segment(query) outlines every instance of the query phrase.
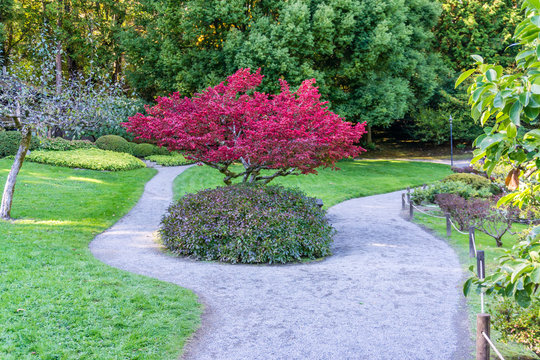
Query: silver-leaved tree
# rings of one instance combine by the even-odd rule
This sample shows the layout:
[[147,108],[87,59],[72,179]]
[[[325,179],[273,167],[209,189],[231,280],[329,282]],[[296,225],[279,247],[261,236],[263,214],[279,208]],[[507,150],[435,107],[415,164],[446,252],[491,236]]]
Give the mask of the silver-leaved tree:
[[38,134],[43,135],[49,133],[51,129],[60,129],[63,133],[74,134],[79,134],[91,129],[108,125],[113,121],[118,121],[118,111],[133,108],[132,115],[136,112],[138,104],[136,100],[132,100],[123,95],[120,84],[109,82],[105,79],[97,79],[91,76],[84,77],[74,77],[68,81],[59,84],[55,75],[54,61],[43,61],[41,69],[29,73],[39,75],[28,75],[29,72],[9,72],[4,68],[0,77],[0,117],[3,122],[7,122],[18,129],[22,135],[20,144],[12,166],[6,181],[0,207],[0,219],[6,220],[11,218],[11,210],[16,180],[30,146],[32,136]]

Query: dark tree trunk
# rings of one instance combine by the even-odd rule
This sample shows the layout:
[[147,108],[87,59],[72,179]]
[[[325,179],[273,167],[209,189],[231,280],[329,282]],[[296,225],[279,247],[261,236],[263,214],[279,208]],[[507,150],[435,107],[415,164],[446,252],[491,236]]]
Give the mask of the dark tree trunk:
[[27,126],[22,126],[21,131],[22,136],[19,148],[9,174],[6,181],[0,207],[0,219],[8,220],[11,219],[11,210],[16,181],[17,176],[23,164],[25,157],[30,146],[32,135],[31,129]]
[[367,144],[372,144],[372,129],[371,125],[368,124],[367,127]]

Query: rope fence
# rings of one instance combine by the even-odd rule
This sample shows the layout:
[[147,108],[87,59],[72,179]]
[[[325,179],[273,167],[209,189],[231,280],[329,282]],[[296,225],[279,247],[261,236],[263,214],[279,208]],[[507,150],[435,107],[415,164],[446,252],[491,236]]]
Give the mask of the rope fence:
[[[449,215],[443,216],[434,215],[414,205],[411,196],[410,188],[407,188],[407,193],[402,193],[402,209],[405,210],[408,204],[410,218],[414,218],[414,210],[432,218],[446,219],[447,235],[450,238],[452,226],[458,233],[465,235],[469,235],[469,257],[477,259],[477,270],[479,279],[483,280],[485,277],[485,258],[484,251],[476,249],[475,227],[471,226],[468,233],[460,230],[452,220]],[[490,315],[484,312],[484,294],[482,291],[480,295],[481,307],[481,313],[477,315],[476,357],[477,360],[490,360],[490,348],[494,351],[500,360],[505,360],[503,356],[489,337],[490,329]],[[439,206],[433,205],[424,207],[436,208]]]

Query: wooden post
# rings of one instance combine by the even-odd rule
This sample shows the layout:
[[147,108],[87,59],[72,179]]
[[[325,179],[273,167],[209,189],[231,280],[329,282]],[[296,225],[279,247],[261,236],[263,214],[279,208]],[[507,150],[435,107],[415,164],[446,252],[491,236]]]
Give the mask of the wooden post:
[[405,210],[406,208],[405,193],[403,193],[402,196],[402,210]]
[[409,210],[410,218],[411,220],[414,216],[414,212],[413,203],[411,202],[409,202]]
[[469,229],[469,257],[473,258],[476,257],[476,253],[475,234],[475,230],[474,226],[471,226]]
[[452,232],[451,225],[450,215],[447,214],[445,215],[446,219],[446,231],[447,237],[451,237]]
[[477,321],[476,344],[476,360],[489,360],[490,356],[490,345],[484,337],[482,333],[485,333],[490,338],[490,315],[483,313],[477,315]]

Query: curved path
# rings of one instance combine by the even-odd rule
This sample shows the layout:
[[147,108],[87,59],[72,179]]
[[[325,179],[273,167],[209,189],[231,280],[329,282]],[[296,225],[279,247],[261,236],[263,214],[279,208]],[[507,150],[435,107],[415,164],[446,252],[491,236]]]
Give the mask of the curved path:
[[271,266],[231,265],[178,259],[164,254],[152,239],[161,219],[172,198],[172,181],[188,167],[160,168],[158,173],[146,186],[144,194],[134,209],[110,229],[95,238],[90,247],[93,254],[106,263],[125,270],[171,282],[193,290],[205,306],[201,328],[187,346],[183,358],[188,359],[412,359],[467,359],[471,347],[463,301],[460,294],[462,271],[456,255],[446,243],[400,217],[400,193],[391,193],[346,201],[331,208],[327,214],[337,230],[333,256],[316,263]]

